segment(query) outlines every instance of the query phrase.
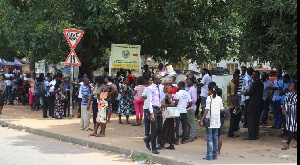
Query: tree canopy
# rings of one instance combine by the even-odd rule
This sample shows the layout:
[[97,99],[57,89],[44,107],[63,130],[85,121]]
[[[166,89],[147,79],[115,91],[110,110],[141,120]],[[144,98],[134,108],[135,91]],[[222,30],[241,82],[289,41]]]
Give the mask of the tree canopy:
[[296,40],[297,32],[297,7],[296,0],[277,1],[269,0],[264,1],[254,0],[168,0],[164,1],[156,0],[138,0],[134,1],[122,0],[111,0],[101,1],[87,0],[83,1],[73,0],[53,0],[49,1],[27,0],[0,0],[0,48],[2,58],[23,57],[29,57],[32,65],[37,61],[43,59],[50,63],[55,63],[65,60],[70,50],[61,30],[71,28],[80,29],[86,32],[75,50],[82,63],[81,72],[90,73],[90,69],[94,70],[102,66],[108,66],[109,50],[112,43],[125,43],[142,45],[141,53],[168,60],[173,63],[178,63],[184,57],[200,64],[229,58],[236,57],[242,62],[247,62],[257,58],[261,62],[270,62],[272,66],[277,67],[281,66],[291,70],[295,69],[297,46]]

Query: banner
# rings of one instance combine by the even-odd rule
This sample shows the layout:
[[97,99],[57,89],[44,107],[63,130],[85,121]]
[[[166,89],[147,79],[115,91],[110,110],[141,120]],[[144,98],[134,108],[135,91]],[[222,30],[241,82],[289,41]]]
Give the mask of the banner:
[[115,68],[132,69],[140,69],[141,58],[140,53],[141,45],[137,45],[119,44],[112,44],[111,49],[111,68]]

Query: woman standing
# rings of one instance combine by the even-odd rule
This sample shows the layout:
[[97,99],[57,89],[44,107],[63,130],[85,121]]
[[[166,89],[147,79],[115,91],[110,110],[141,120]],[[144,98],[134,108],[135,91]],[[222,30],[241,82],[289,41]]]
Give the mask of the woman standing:
[[206,100],[206,105],[204,114],[200,122],[200,126],[203,127],[203,123],[205,119],[209,119],[209,125],[206,129],[207,141],[207,156],[202,159],[204,160],[208,160],[217,159],[218,153],[218,129],[219,129],[221,125],[220,116],[220,111],[223,111],[223,103],[221,97],[217,96],[218,86],[214,86],[208,89],[208,96]]
[[136,123],[134,124],[131,125],[133,126],[140,126],[142,121],[143,115],[143,111],[144,99],[142,98],[142,94],[145,88],[144,82],[145,82],[144,78],[141,76],[140,75],[137,79],[137,84],[139,85],[135,86],[132,96],[133,95],[135,97],[134,100],[134,106],[136,113]]
[[34,105],[35,95],[35,90],[37,85],[36,74],[37,73],[33,73],[30,79],[28,79],[29,85],[30,83],[29,96],[29,104],[31,108],[31,110],[34,110],[33,105]]
[[[167,149],[173,150],[176,148],[174,147],[175,141],[175,131],[174,126],[175,118],[166,118],[163,125],[163,139],[164,143],[169,143],[170,145],[171,146],[164,148]],[[175,107],[175,103],[174,105],[172,94],[173,88],[171,84],[165,84],[164,89],[165,94],[166,92],[166,97],[164,101],[163,102],[163,106],[166,107]]]
[[[282,148],[282,150],[286,150],[289,149],[289,145],[293,137],[297,140],[297,85],[295,82],[291,82],[289,88],[289,93],[287,93],[285,99],[283,103],[284,109],[283,113],[285,114],[286,118],[286,128],[289,134],[288,137],[287,142]],[[298,145],[294,145],[293,148],[296,148],[297,146]]]
[[4,74],[1,74],[0,77],[0,115],[2,114],[2,110],[4,105],[5,95],[6,87],[5,78]]
[[[87,108],[88,110],[90,107],[91,100],[93,102],[92,105],[93,115],[94,131],[90,136],[102,137],[105,136],[106,120],[106,110],[105,112],[103,111],[100,112],[98,106],[98,98],[100,101],[100,96],[101,92],[108,92],[108,88],[105,84],[105,80],[103,76],[99,76],[95,77],[95,82],[96,84],[89,99],[88,105]],[[105,120],[96,121],[98,115],[101,115],[102,119],[105,117]],[[97,134],[97,131],[100,125],[101,125],[101,130],[99,134]]]
[[111,77],[105,76],[105,82],[108,88],[108,95],[106,101],[108,102],[107,113],[107,122],[110,123],[110,119],[112,110],[112,104],[116,96],[115,97],[115,93],[117,93],[117,89],[115,85],[111,82]]
[[124,77],[126,78],[123,78],[123,83],[119,83],[119,91],[121,96],[119,101],[117,114],[119,117],[119,124],[123,124],[122,120],[121,122],[121,118],[124,114],[126,117],[126,123],[129,124],[130,124],[129,119],[129,115],[133,114],[132,113],[133,106],[132,103],[134,101],[129,98],[133,96],[129,96],[132,94],[130,90],[130,86],[129,88],[126,84],[128,84],[128,78]]
[[56,78],[55,91],[55,100],[54,115],[55,119],[62,119],[64,115],[64,100],[62,100],[62,96],[60,95],[65,95],[66,97],[66,91],[64,87],[63,86],[62,81],[59,77],[57,80]]

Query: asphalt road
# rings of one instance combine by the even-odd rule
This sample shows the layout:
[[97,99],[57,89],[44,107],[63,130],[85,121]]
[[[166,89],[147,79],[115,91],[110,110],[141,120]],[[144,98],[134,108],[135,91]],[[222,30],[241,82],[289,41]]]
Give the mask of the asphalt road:
[[63,165],[100,165],[98,164],[107,165],[126,165],[135,164],[130,159],[119,154],[96,150],[96,149],[87,148],[83,146],[75,145],[48,138],[35,135],[17,130],[0,127],[0,165]]

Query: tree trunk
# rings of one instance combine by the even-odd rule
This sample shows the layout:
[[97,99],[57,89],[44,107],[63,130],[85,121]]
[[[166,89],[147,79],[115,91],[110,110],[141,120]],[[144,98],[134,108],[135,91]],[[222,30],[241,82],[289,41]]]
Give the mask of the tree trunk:
[[30,67],[30,73],[31,75],[34,71],[35,73],[35,60],[33,50],[30,55],[30,63],[29,61]]

